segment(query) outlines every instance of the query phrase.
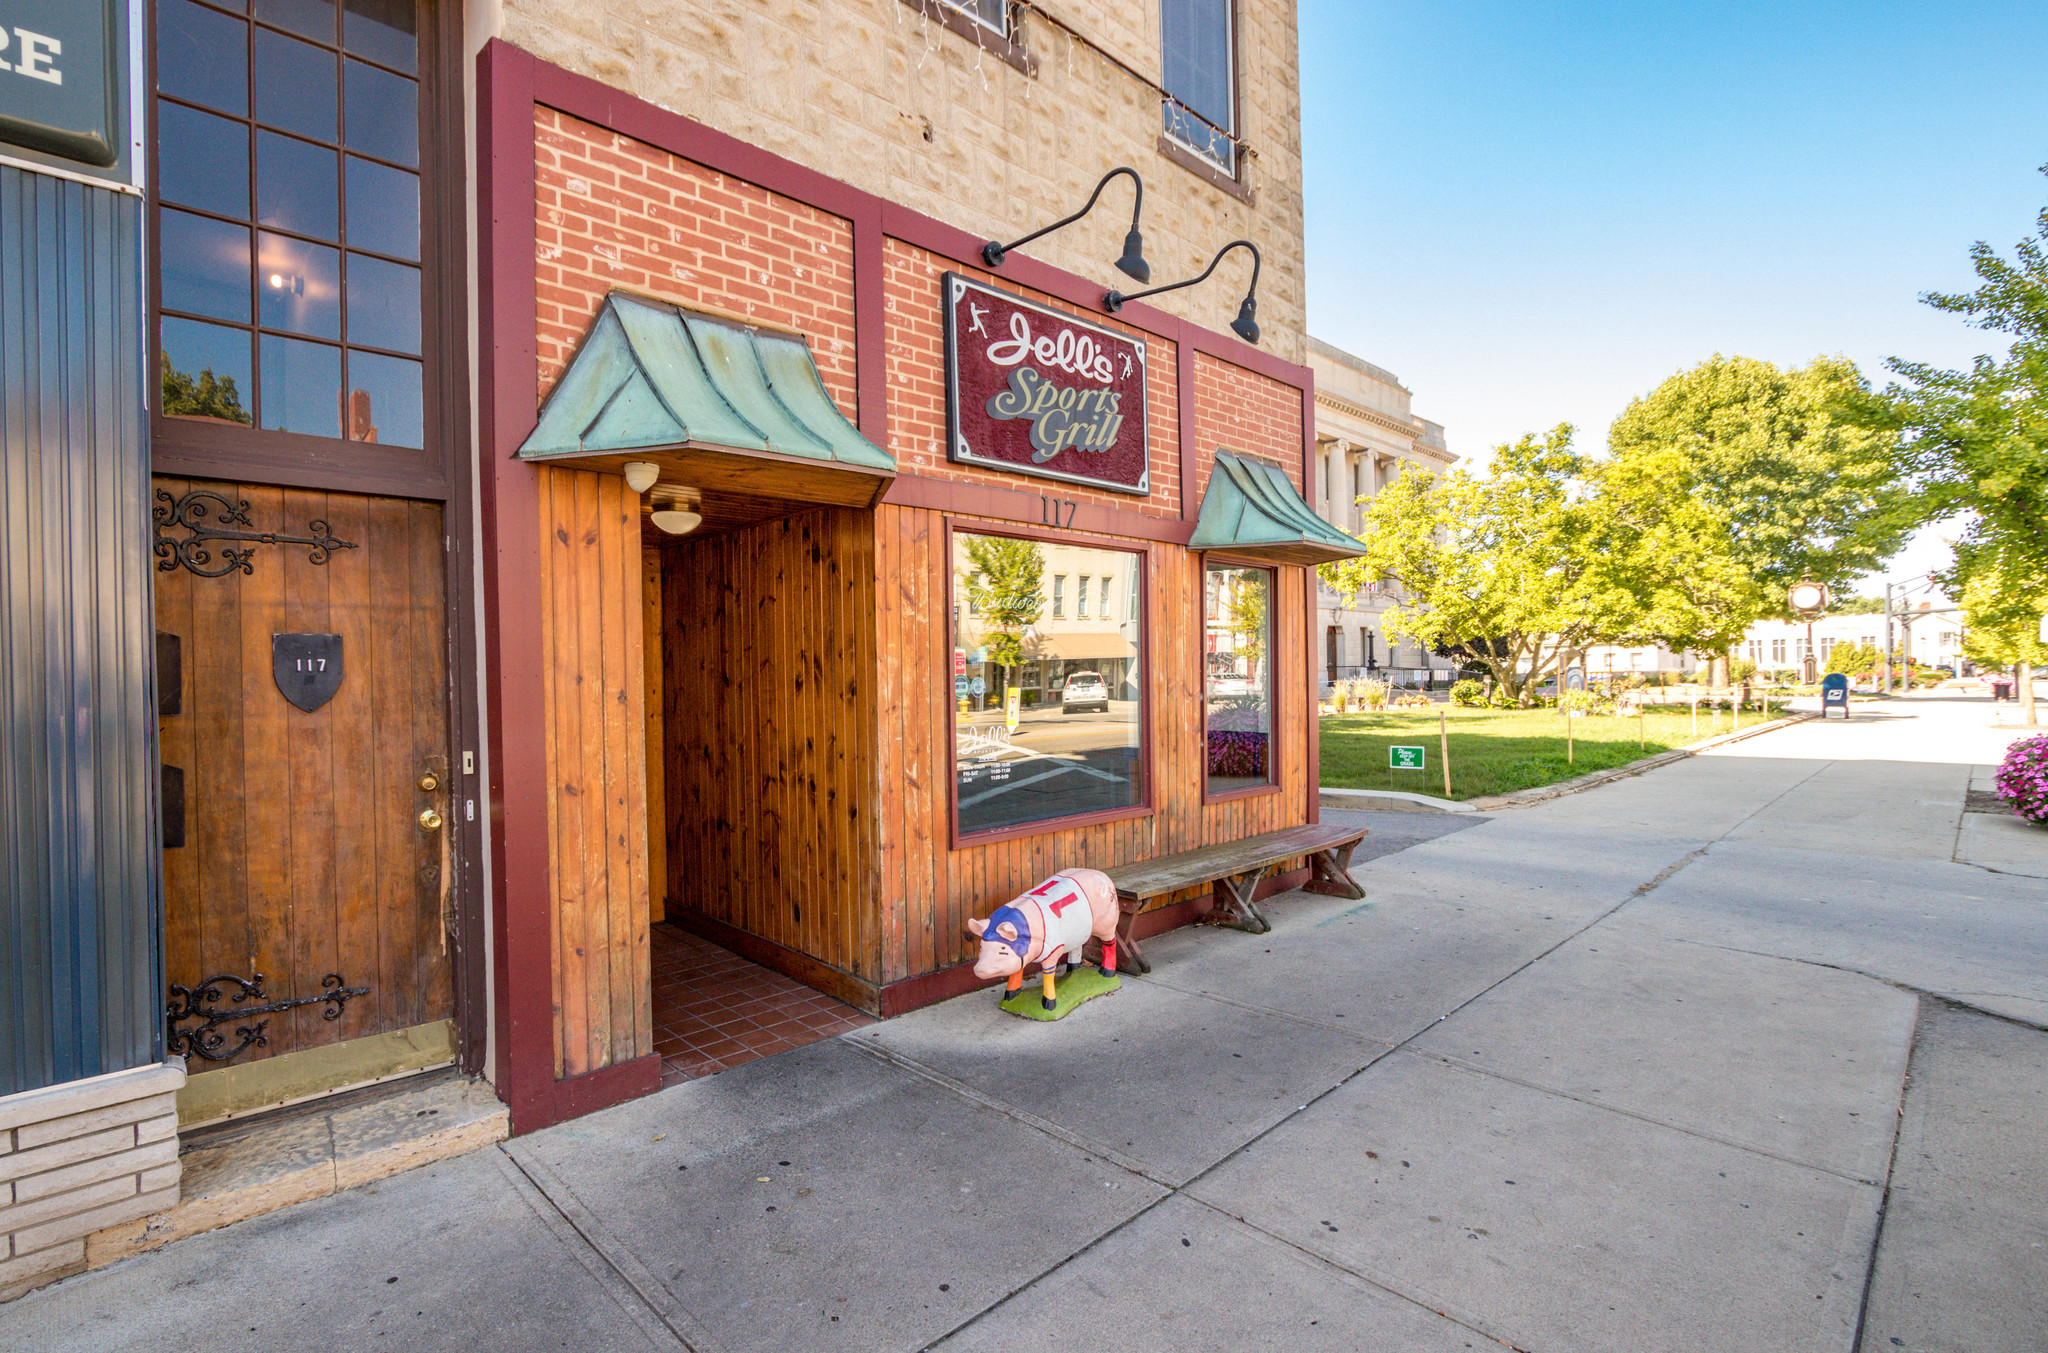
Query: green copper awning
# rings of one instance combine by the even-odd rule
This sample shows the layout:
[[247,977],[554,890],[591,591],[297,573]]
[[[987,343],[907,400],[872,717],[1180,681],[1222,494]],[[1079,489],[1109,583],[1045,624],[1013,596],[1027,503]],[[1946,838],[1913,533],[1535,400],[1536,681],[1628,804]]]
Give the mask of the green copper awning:
[[[893,458],[862,435],[826,393],[807,344],[798,336],[715,317],[635,295],[615,291],[606,298],[566,370],[542,406],[538,424],[516,453],[521,460],[540,461],[574,458],[592,468],[612,468],[634,458],[655,461],[701,487],[760,492],[809,501],[873,501],[896,471]],[[813,469],[830,482],[850,475],[860,483],[814,494],[790,489],[814,479]]]
[[1198,520],[1188,547],[1195,550],[1217,550],[1278,563],[1314,565],[1365,553],[1361,543],[1320,518],[1295,490],[1279,466],[1219,451],[1201,505]]

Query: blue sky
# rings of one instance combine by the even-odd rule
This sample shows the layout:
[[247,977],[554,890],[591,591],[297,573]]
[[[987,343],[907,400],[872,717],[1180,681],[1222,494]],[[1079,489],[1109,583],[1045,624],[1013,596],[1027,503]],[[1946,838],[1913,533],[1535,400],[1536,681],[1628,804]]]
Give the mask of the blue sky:
[[[2002,344],[1918,303],[1922,290],[1969,288],[1967,248],[1979,238],[2008,253],[2048,198],[2048,2],[1954,0],[1919,3],[1477,3],[1472,0],[1300,0],[1310,332],[1396,373],[1415,394],[1415,412],[1444,424],[1453,450],[1482,461],[1491,445],[1568,420],[1594,448],[1629,398],[1719,350],[1796,365],[1823,351],[1845,353],[1881,384],[1889,354],[1956,365]],[[1937,541],[1921,540],[1891,571],[1918,572],[1946,557]]]

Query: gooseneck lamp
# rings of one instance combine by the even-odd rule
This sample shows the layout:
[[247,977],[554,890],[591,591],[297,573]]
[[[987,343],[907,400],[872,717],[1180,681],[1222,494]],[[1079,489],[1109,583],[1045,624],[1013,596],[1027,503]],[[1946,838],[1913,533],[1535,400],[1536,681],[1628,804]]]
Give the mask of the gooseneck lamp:
[[1005,245],[990,240],[980,251],[984,262],[991,268],[1000,268],[1008,252],[1081,219],[1091,211],[1110,180],[1120,175],[1129,175],[1135,188],[1132,222],[1124,243],[1122,256],[1118,259],[1115,267],[1141,284],[1150,280],[1149,266],[1142,255],[1143,242],[1139,227],[1143,190],[1142,180],[1134,169],[1119,166],[1104,175],[1083,207],[1075,213]]
[[1256,289],[1262,260],[1256,245],[1247,240],[1240,239],[1223,246],[1199,275],[1182,281],[1127,295],[1114,290],[1107,292],[1103,301],[1104,309],[1115,314],[1128,302],[1192,286],[1204,281],[1213,273],[1224,256],[1234,249],[1242,247],[1250,251],[1254,260],[1253,273],[1237,316],[1229,327],[1248,344],[1258,344],[1260,332],[1256,319]]

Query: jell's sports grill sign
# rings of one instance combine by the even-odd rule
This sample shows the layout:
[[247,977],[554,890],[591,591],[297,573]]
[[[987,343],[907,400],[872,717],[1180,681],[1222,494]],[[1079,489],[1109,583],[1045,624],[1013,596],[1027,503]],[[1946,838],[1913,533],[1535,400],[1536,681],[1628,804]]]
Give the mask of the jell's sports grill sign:
[[1141,495],[1149,493],[1146,405],[1146,351],[1144,342],[1086,323],[948,272],[944,279],[949,458],[956,462],[1080,483]]

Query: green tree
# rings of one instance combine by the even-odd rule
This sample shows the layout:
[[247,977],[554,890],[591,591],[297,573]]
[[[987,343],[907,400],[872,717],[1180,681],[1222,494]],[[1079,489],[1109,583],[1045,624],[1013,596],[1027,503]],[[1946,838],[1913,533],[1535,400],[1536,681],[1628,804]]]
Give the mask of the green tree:
[[1940,575],[1953,595],[1965,595],[1977,575],[1993,576],[1992,591],[2001,595],[2026,588],[2019,580],[2048,577],[2048,207],[2038,215],[2035,232],[2018,244],[2010,262],[1980,240],[1969,253],[1980,286],[1968,293],[1926,293],[1921,300],[1937,309],[1962,316],[1974,327],[2007,335],[2013,340],[2003,358],[1981,354],[1965,372],[1892,358],[1887,366],[1904,381],[1890,388],[1906,438],[1906,457],[1920,484],[1924,516],[1934,519],[1961,514],[1968,520],[1952,569]]
[[1043,552],[1036,542],[1009,537],[976,535],[966,537],[966,552],[973,569],[967,587],[971,609],[983,619],[982,638],[990,662],[1003,669],[1006,685],[1009,671],[1024,661],[1024,630],[1036,622],[1043,610]]
[[1652,451],[1676,453],[1682,487],[1725,520],[1735,556],[1760,590],[1764,613],[1784,615],[1786,589],[1809,578],[1841,591],[1894,553],[1915,521],[1911,496],[1902,482],[1893,412],[1845,357],[1821,357],[1790,371],[1754,358],[1718,356],[1671,377],[1649,394],[1633,401],[1610,428],[1609,449],[1618,461]]
[[1853,615],[1868,614],[1882,614],[1886,605],[1882,597],[1854,595],[1833,598],[1829,609],[1831,614]]
[[1404,596],[1385,618],[1387,631],[1486,671],[1510,703],[1525,703],[1532,687],[1569,654],[1595,643],[1664,643],[1677,650],[1733,641],[1757,609],[1754,588],[1731,555],[1725,525],[1683,489],[1672,454],[1646,451],[1625,461],[1595,462],[1573,449],[1570,424],[1498,449],[1483,478],[1461,468],[1441,477],[1410,467],[1368,505],[1363,556],[1323,566],[1323,578],[1348,598],[1381,579],[1394,578]]
[[195,377],[174,368],[167,352],[161,359],[161,381],[164,412],[169,415],[213,418],[249,425],[252,417],[241,405],[234,376],[217,377],[210,367],[204,369]]
[[1874,645],[1838,642],[1831,647],[1824,671],[1828,673],[1838,673],[1852,676],[1874,671],[1880,663],[1880,654]]
[[2030,678],[2035,667],[2048,661],[2048,646],[2040,637],[2043,617],[2048,615],[2048,576],[2023,574],[2014,569],[1978,567],[1961,588],[1964,611],[1964,656],[1984,667],[2011,671],[2017,677],[2024,720],[2029,726],[2038,722]]

